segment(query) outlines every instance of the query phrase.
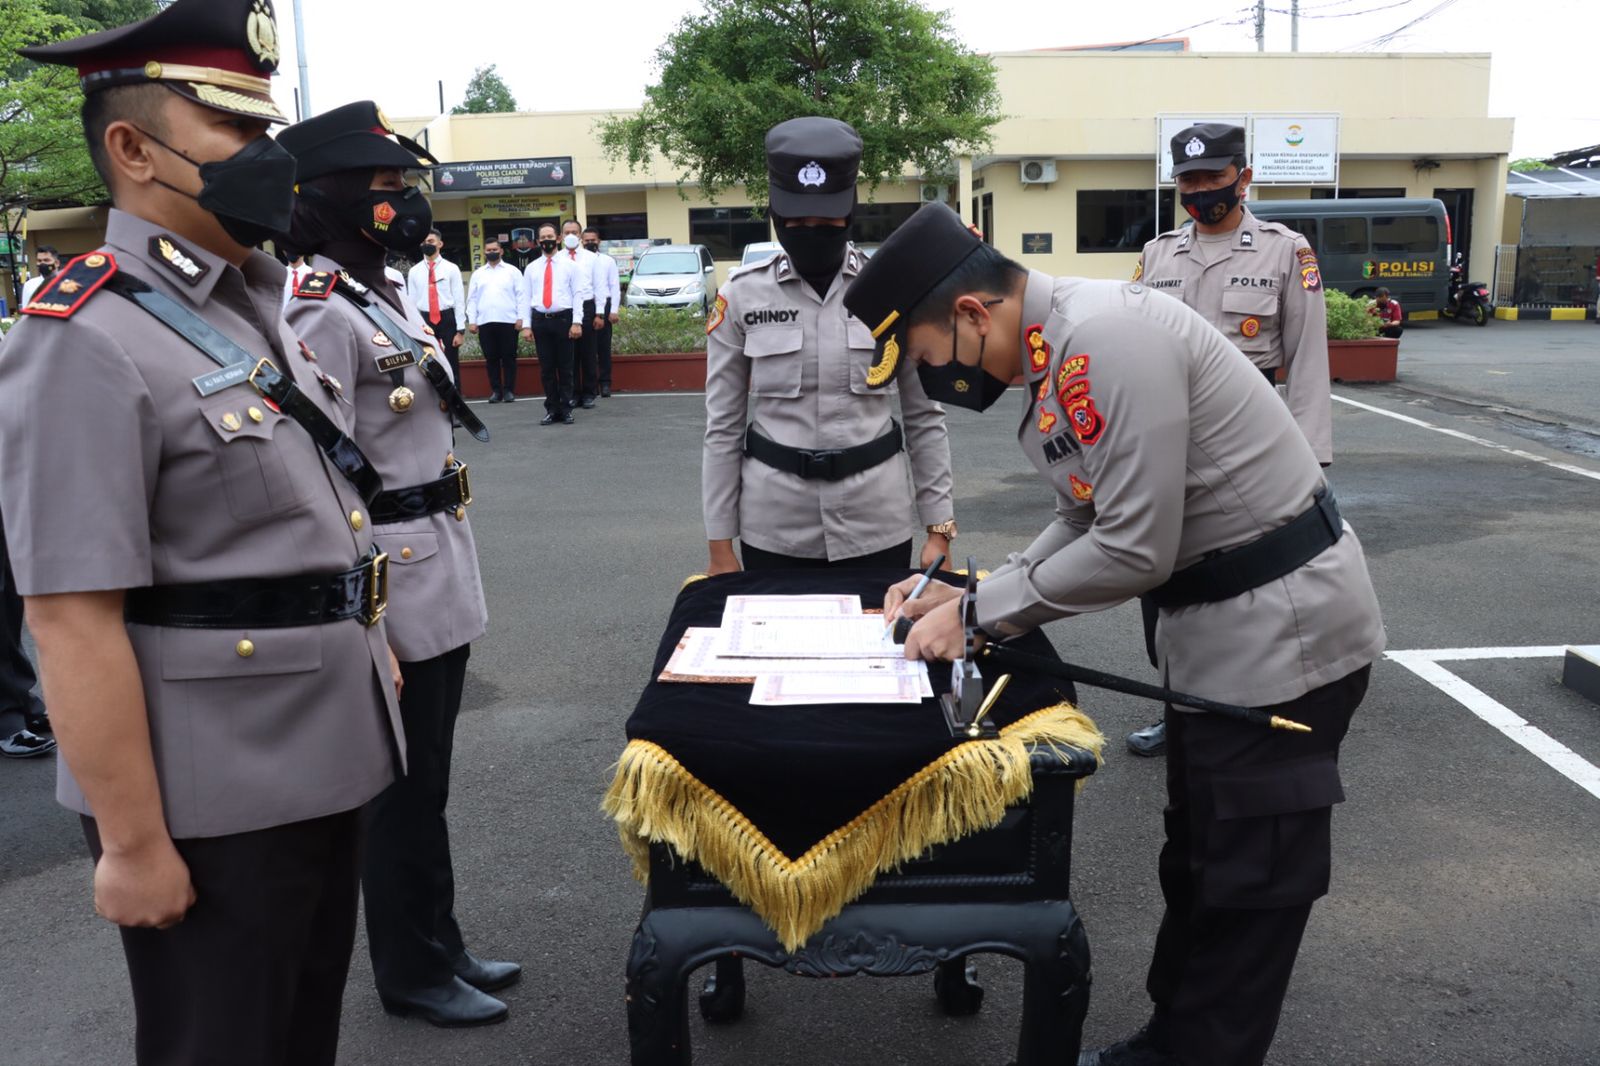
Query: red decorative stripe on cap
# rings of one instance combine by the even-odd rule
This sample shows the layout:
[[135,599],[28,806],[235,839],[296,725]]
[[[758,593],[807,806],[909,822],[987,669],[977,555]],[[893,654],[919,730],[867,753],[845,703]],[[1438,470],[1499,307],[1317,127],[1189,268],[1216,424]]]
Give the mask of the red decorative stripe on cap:
[[243,49],[203,45],[174,45],[135,53],[97,54],[86,56],[77,69],[80,78],[107,71],[144,68],[150,61],[166,64],[212,67],[229,72],[263,79],[269,76],[256,65],[251,53]]

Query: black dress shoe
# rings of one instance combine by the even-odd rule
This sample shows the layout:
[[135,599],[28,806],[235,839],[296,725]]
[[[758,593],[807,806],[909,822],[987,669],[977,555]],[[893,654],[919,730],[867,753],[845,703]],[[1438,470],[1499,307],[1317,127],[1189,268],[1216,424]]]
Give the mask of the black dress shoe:
[[562,417],[553,412],[548,412],[540,419],[540,424],[544,426],[555,425]]
[[480,991],[457,976],[444,985],[402,994],[380,994],[381,1005],[388,1014],[404,1017],[417,1017],[441,1028],[459,1028],[487,1025],[504,1021],[509,1010],[505,1003]]
[[16,759],[34,758],[48,754],[56,749],[58,743],[53,736],[24,728],[13,734],[0,740],[0,756]]
[[491,404],[498,404],[502,402],[502,393],[498,391],[494,391],[488,401]]
[[610,384],[602,384],[600,388],[600,396],[603,398],[609,398],[612,394],[612,390]]
[[596,399],[593,397],[583,397],[580,402],[580,406],[584,409],[593,409],[596,405]]
[[1078,1066],[1178,1066],[1178,1059],[1167,1051],[1164,1038],[1154,1022],[1143,1027],[1131,1037],[1102,1049],[1083,1051],[1078,1058]]
[[503,402],[508,403],[514,403],[517,399],[513,391],[507,390],[503,395]]
[[575,424],[575,416],[570,410],[565,412],[561,420],[564,425],[571,425]]
[[1166,723],[1162,721],[1129,734],[1126,739],[1127,746],[1133,754],[1146,757],[1158,756],[1164,753],[1166,746]]
[[456,976],[483,992],[491,992],[511,986],[519,981],[522,969],[519,963],[504,961],[489,961],[479,960],[469,952],[465,952],[452,963]]

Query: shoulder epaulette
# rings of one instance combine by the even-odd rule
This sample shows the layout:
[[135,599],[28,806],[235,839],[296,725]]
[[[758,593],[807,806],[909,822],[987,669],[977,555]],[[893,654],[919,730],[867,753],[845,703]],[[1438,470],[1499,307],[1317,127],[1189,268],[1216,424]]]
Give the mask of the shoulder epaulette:
[[114,256],[109,252],[93,252],[73,259],[43,286],[28,305],[20,310],[24,314],[66,319],[77,312],[89,298],[117,273],[118,268]]
[[1295,230],[1278,220],[1262,219],[1258,217],[1256,221],[1260,229],[1267,232],[1292,237],[1300,236],[1299,231]]
[[317,271],[308,273],[295,285],[294,296],[298,298],[326,300],[333,292],[338,277],[330,272]]

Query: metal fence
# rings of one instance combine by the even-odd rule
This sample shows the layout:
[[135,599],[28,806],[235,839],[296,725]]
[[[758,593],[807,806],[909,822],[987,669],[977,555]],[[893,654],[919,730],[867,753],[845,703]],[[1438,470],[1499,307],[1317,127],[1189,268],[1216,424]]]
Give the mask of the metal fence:
[[1494,306],[1510,306],[1514,304],[1513,294],[1515,287],[1518,245],[1495,245],[1494,270],[1491,286],[1491,301]]
[[1543,308],[1583,306],[1595,303],[1597,296],[1597,272],[1600,268],[1600,244],[1557,246],[1525,246],[1501,245],[1496,247],[1495,268],[1491,291],[1493,305]]

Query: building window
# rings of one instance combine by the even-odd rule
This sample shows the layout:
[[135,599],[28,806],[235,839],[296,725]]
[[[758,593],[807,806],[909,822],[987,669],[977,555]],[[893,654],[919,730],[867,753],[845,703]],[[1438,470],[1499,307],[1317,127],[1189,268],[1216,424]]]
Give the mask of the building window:
[[1174,195],[1171,189],[1163,189],[1158,196],[1155,190],[1084,190],[1077,193],[1077,249],[1080,253],[1097,252],[1140,252],[1145,244],[1160,233],[1173,228]]
[[887,203],[883,204],[858,204],[853,217],[853,239],[856,243],[874,244],[883,242],[921,206],[917,203]]
[[750,207],[720,208],[692,208],[689,212],[689,243],[704,244],[709,248],[714,259],[739,261],[746,244],[772,240],[764,211],[753,216]]
[[643,212],[633,213],[592,214],[587,218],[587,225],[597,229],[604,240],[641,240],[648,239],[648,229],[647,214]]

